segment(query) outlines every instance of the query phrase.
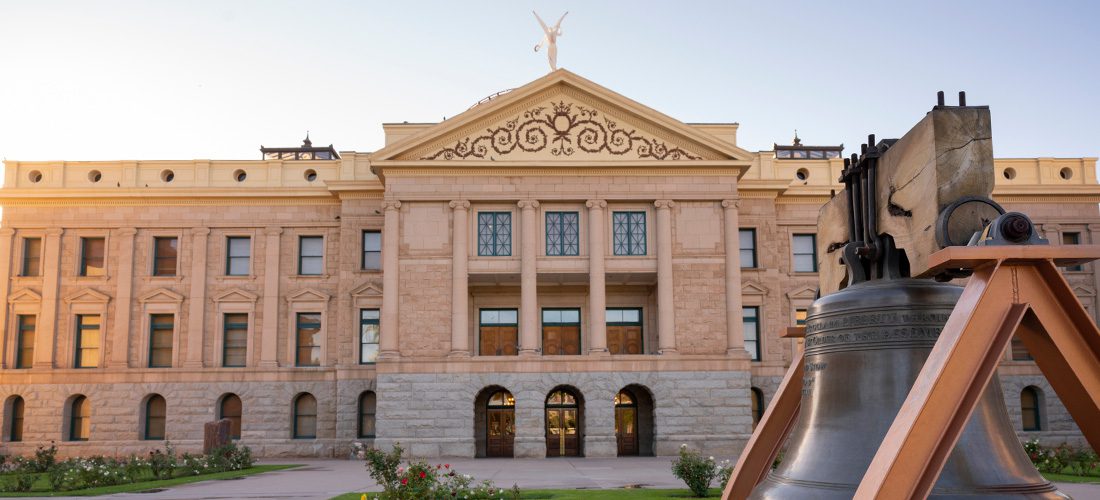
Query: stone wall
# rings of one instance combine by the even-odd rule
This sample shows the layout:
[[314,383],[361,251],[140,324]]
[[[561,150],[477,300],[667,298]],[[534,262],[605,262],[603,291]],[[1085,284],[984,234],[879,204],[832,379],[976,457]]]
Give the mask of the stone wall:
[[631,384],[642,386],[651,393],[654,403],[656,455],[674,455],[683,442],[710,455],[734,455],[743,447],[751,431],[749,380],[745,372],[641,372],[619,373],[582,372],[551,373],[420,374],[378,374],[379,403],[378,407],[379,437],[376,442],[381,448],[399,443],[414,456],[450,456],[471,457],[475,455],[475,401],[481,391],[489,386],[500,386],[515,396],[516,428],[515,457],[545,457],[544,402],[551,391],[560,385],[575,389],[583,402],[582,414],[583,454],[588,457],[612,457],[616,455],[613,398],[618,391]]

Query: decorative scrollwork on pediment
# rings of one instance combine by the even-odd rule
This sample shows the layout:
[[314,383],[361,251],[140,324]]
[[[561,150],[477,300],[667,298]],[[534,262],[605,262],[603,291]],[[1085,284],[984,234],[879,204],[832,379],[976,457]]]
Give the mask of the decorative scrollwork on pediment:
[[560,101],[550,107],[540,106],[529,109],[519,116],[498,127],[486,129],[485,134],[463,138],[453,145],[422,158],[423,160],[486,159],[493,153],[505,155],[518,151],[534,153],[549,149],[550,155],[565,157],[572,156],[578,151],[594,154],[605,153],[618,156],[626,155],[632,152],[640,158],[650,158],[658,160],[696,160],[702,158],[685,150],[642,135],[635,130],[622,128],[613,120],[588,107]]

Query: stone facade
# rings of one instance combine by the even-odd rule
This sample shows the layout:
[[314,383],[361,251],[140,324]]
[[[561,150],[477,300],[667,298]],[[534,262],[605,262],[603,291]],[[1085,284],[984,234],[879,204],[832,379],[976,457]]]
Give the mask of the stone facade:
[[[560,388],[576,399],[578,453],[596,458],[624,453],[672,455],[682,442],[716,455],[735,455],[749,437],[753,423],[750,387],[771,398],[799,344],[779,336],[816,297],[818,273],[794,269],[792,237],[816,233],[816,212],[838,186],[841,158],[777,158],[776,151],[749,152],[736,145],[737,124],[683,124],[562,69],[439,124],[386,124],[387,145],[374,153],[341,152],[338,159],[240,161],[6,162],[0,241],[0,340],[0,398],[4,405],[0,453],[25,453],[54,440],[65,455],[142,453],[169,440],[187,452],[201,449],[203,423],[216,419],[227,394],[242,400],[241,440],[263,456],[346,456],[354,440],[384,446],[399,442],[420,456],[486,456],[490,399],[500,389],[514,397],[512,456],[535,457],[549,454],[547,396]],[[1033,216],[1053,243],[1094,243],[1100,236],[1095,159],[997,159],[997,201]],[[1079,440],[1079,433],[1033,363],[1007,355],[1000,372],[1010,416],[1021,424],[1020,392],[1031,385],[1041,391],[1042,430],[1019,433],[1051,442]],[[550,354],[543,309],[576,311],[576,354]],[[482,311],[514,311],[504,344],[505,355],[486,352]],[[1097,311],[1100,275],[1092,264],[1065,274],[1091,313]],[[616,395],[626,388],[632,399],[637,446],[624,452],[617,430]],[[146,401],[155,394],[166,398],[166,435],[147,439]],[[607,313],[623,309],[638,312],[636,347],[623,347],[623,326]],[[759,360],[745,350],[744,306],[758,311]],[[157,238],[176,238],[175,272],[158,273]],[[575,215],[570,246],[551,238],[553,213]],[[81,272],[90,264],[86,239],[104,238],[103,274]],[[74,436],[74,400],[87,397],[89,433]],[[753,262],[742,262],[743,229],[754,230]],[[99,319],[98,342],[90,339],[79,326],[87,318]],[[12,432],[17,398],[23,402],[21,441]],[[247,252],[230,255],[230,238],[248,238]],[[76,367],[84,351],[99,353],[91,367]],[[154,334],[154,320],[171,317],[170,328]],[[487,234],[482,214],[503,222]],[[33,343],[25,340],[27,318],[35,319]],[[623,214],[634,214],[638,223],[629,230]],[[508,250],[485,250],[486,237],[499,246]],[[373,341],[371,320],[381,329]]]

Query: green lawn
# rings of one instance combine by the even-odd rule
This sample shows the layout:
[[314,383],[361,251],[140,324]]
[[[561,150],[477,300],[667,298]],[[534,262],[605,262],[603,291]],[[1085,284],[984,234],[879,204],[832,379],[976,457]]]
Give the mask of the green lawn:
[[60,496],[94,496],[119,493],[136,492],[170,487],[184,484],[210,480],[225,480],[300,466],[291,464],[281,464],[277,465],[257,465],[248,469],[201,475],[185,476],[164,480],[155,480],[97,488],[59,492],[48,492],[49,484],[44,473],[40,476],[30,492],[8,493],[0,491],[0,497],[37,497]]
[[[572,500],[609,499],[615,500],[624,499],[634,500],[647,499],[694,498],[688,489],[639,489],[563,489],[524,490],[521,495],[521,499]],[[333,498],[332,500],[359,500],[362,493],[347,493]],[[712,488],[707,498],[717,498],[721,496],[721,490],[717,488]]]
[[1080,476],[1063,474],[1049,473],[1041,473],[1048,480],[1052,482],[1075,483],[1091,483],[1100,484],[1100,476]]

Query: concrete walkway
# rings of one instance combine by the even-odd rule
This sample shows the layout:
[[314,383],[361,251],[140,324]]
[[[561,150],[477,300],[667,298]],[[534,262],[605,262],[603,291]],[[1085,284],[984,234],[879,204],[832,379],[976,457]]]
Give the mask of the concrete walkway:
[[[672,475],[670,468],[672,457],[640,457],[636,458],[520,459],[453,459],[447,460],[459,473],[472,475],[477,480],[488,479],[507,489],[514,483],[525,489],[561,488],[576,489],[618,488],[628,485],[639,485],[652,488],[684,488],[683,483]],[[138,493],[118,494],[100,498],[135,500],[274,498],[313,499],[324,500],[343,493],[377,490],[361,461],[337,460],[289,460],[285,461],[267,461],[263,463],[296,463],[305,465],[298,468],[261,474],[233,480],[197,482],[154,493]],[[1058,484],[1062,491],[1077,499],[1100,499],[1100,485]]]

